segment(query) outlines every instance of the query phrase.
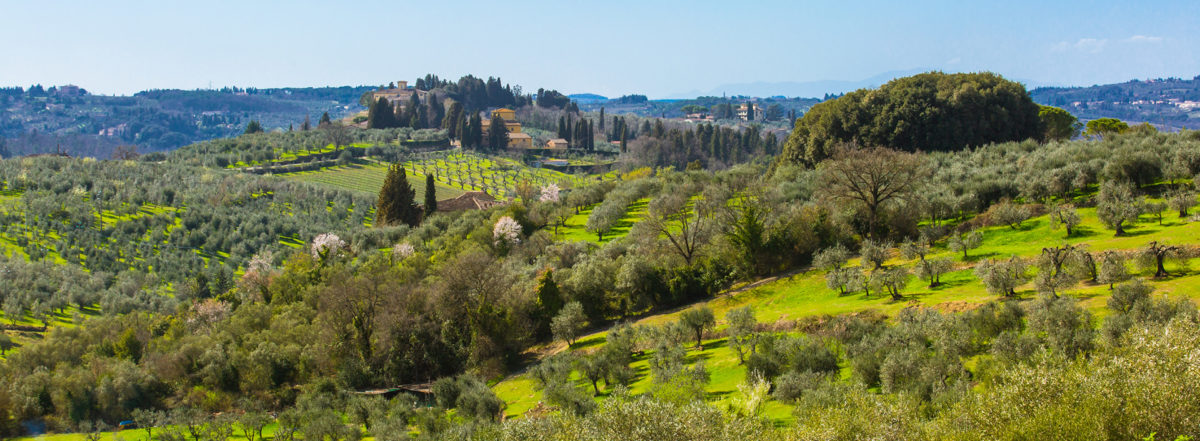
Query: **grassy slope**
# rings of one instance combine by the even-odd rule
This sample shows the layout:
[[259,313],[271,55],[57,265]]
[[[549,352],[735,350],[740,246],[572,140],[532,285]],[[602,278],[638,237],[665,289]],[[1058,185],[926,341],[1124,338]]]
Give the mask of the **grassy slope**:
[[[387,166],[383,164],[355,164],[318,170],[280,175],[285,178],[291,180],[323,184],[342,189],[373,194],[377,194],[382,186],[387,173]],[[439,184],[435,184],[438,199],[442,200],[454,198],[462,194],[463,190]],[[415,191],[418,200],[422,200],[425,190],[425,183],[423,177],[408,176],[409,183]]]
[[628,234],[634,224],[638,222],[646,213],[650,198],[644,198],[635,201],[627,208],[623,217],[619,220],[611,231],[604,235],[603,240],[598,240],[597,234],[587,231],[586,226],[587,220],[595,206],[588,207],[577,214],[570,217],[559,229],[558,240],[567,241],[589,241],[595,243],[606,243]]
[[[73,327],[79,324],[76,320],[76,315],[82,322],[89,316],[93,316],[99,313],[98,304],[81,310],[74,306],[65,307],[62,312],[53,312],[47,327],[47,331],[60,327]],[[19,347],[7,351],[0,359],[4,360],[21,346],[34,342],[43,338],[44,332],[6,330],[1,332],[5,332]],[[43,323],[34,319],[28,314],[14,321],[0,311],[0,324],[36,327],[42,327]]]
[[[1167,214],[1161,227],[1147,215],[1123,237],[1113,237],[1112,232],[1103,228],[1092,209],[1081,209],[1082,224],[1069,240],[1062,230],[1051,229],[1047,216],[1030,219],[1017,230],[1006,227],[983,228],[984,240],[980,248],[973,250],[967,260],[941,246],[934,249],[934,257],[952,258],[955,262],[955,271],[942,277],[942,285],[931,290],[924,281],[913,279],[905,291],[905,299],[899,302],[877,294],[868,297],[861,293],[839,296],[825,286],[824,273],[810,270],[779,279],[730,295],[724,295],[706,302],[718,317],[718,328],[724,326],[724,314],[731,309],[752,304],[760,323],[877,309],[891,316],[910,306],[934,307],[952,312],[1000,298],[988,293],[972,273],[973,264],[984,258],[1006,258],[1013,255],[1028,257],[1037,256],[1043,247],[1056,246],[1063,243],[1084,244],[1094,251],[1114,249],[1133,250],[1154,240],[1176,244],[1193,244],[1200,240],[1200,223],[1185,222],[1174,213]],[[720,339],[705,342],[704,351],[689,350],[689,357],[704,359],[712,378],[708,388],[710,402],[721,405],[737,393],[737,386],[744,378],[746,369],[738,364],[735,353]],[[533,407],[541,398],[532,379],[519,375],[503,380],[493,388],[507,404],[506,415],[516,417]],[[1155,295],[1184,296],[1200,301],[1200,272],[1187,271],[1187,267],[1167,265],[1175,276],[1150,282],[1156,287]],[[1084,283],[1070,290],[1070,294],[1081,299],[1082,305],[1100,317],[1104,316],[1108,293],[1107,287]],[[630,389],[634,394],[648,391],[651,385],[648,377],[647,354],[632,364],[640,376]],[[766,410],[767,416],[781,423],[791,418],[789,406],[771,400]],[[599,332],[580,339],[572,350],[591,349],[603,344],[605,332]],[[659,324],[677,320],[681,310],[642,318],[637,324]],[[1036,295],[1030,283],[1019,289],[1022,299],[1030,299]],[[1141,277],[1148,277],[1154,272],[1130,266]],[[894,257],[888,264],[912,264]]]

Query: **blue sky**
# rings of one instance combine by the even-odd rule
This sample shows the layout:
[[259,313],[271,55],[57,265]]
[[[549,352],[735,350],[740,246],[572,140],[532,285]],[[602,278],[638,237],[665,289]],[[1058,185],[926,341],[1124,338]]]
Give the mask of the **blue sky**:
[[264,87],[378,84],[435,73],[447,79],[466,74],[500,77],[529,89],[547,87],[570,93],[593,92],[611,96],[637,92],[659,97],[713,90],[730,83],[860,80],[886,72],[912,69],[987,70],[1034,84],[1087,85],[1141,78],[1200,76],[1200,1],[830,1],[482,1],[154,1],[13,1],[0,6],[0,85],[77,84],[97,93],[126,94],[150,88],[199,88],[230,85]]

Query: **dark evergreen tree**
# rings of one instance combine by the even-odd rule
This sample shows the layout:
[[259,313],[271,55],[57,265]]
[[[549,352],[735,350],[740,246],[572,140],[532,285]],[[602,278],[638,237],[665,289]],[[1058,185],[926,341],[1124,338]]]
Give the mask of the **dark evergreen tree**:
[[244,133],[247,134],[262,133],[264,130],[260,123],[256,120],[251,120],[247,125]]
[[405,169],[398,163],[393,163],[389,168],[384,184],[379,193],[376,207],[375,226],[393,225],[399,223],[404,223],[415,227],[420,221],[420,211],[415,202],[415,191],[408,182]]
[[428,117],[428,127],[435,128],[442,126],[446,110],[441,102],[436,95],[430,94],[428,102],[428,109],[427,113]]
[[392,105],[384,98],[380,97],[368,110],[367,124],[367,128],[372,129],[382,129],[395,127],[395,119]]
[[482,130],[482,119],[478,113],[473,113],[471,117],[469,126],[470,128],[469,132],[470,136],[468,137],[470,146],[474,148],[478,148],[482,146],[483,141]]
[[620,145],[620,149],[621,153],[627,153],[627,135],[628,131],[623,125],[621,129]]
[[329,112],[324,112],[319,121],[318,127],[323,127],[328,125],[331,124],[331,119],[328,113]]
[[499,117],[495,117],[491,119],[488,131],[488,149],[494,152],[502,151],[507,148],[509,136],[504,119]]
[[605,108],[602,106],[600,110],[599,117],[599,129],[601,132],[605,131]]
[[437,204],[436,189],[434,175],[430,174],[426,175],[424,201],[424,213],[426,217],[431,215],[437,211]]
[[[453,127],[455,128],[450,131],[452,135],[451,134],[451,139],[463,140],[464,135],[468,134],[469,127],[467,126],[467,122],[464,114],[460,113],[457,116],[457,121]],[[461,141],[460,144],[462,145]]]
[[311,124],[310,119],[308,115],[306,115],[301,127],[301,131],[307,131],[311,129]]

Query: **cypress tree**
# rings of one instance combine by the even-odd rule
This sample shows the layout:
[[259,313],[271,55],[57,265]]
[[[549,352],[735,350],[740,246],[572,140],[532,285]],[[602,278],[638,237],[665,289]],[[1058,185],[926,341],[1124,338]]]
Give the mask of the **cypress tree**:
[[327,125],[331,124],[331,119],[328,113],[329,112],[324,112],[319,121],[318,126],[319,127],[323,127]]
[[451,131],[451,138],[460,140],[460,147],[462,144],[463,137],[467,132],[466,121],[465,116],[461,113],[459,113],[456,118],[457,120]]
[[393,113],[392,106],[386,99],[381,97],[368,109],[367,128],[381,129],[393,127],[395,119]]
[[621,129],[620,144],[620,153],[627,153],[627,135],[628,131],[623,125]]
[[379,193],[376,210],[375,225],[383,226],[402,222],[411,226],[419,224],[420,212],[415,203],[415,191],[407,181],[406,172],[402,165],[394,162],[389,168],[384,184]]
[[488,144],[488,148],[493,151],[499,151],[505,149],[507,146],[509,137],[505,122],[501,117],[495,117],[491,119],[489,129]]
[[424,213],[426,217],[431,216],[437,209],[437,203],[435,182],[434,175],[430,174],[426,175],[424,201]]
[[600,126],[599,128],[602,133],[605,129],[605,108],[602,106],[600,110],[599,119]]
[[471,147],[477,148],[481,146],[483,141],[482,132],[482,120],[478,113],[474,113],[471,117],[470,123],[469,138]]

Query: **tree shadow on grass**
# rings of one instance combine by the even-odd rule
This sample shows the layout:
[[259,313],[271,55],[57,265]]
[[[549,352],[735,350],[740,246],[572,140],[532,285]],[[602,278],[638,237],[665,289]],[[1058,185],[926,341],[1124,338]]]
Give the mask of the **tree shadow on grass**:
[[569,350],[575,351],[599,345],[606,342],[606,338],[602,336],[594,336],[579,340],[578,340],[573,344],[569,345]]
[[1071,234],[1066,238],[1070,239],[1085,238],[1098,235],[1099,232],[1088,226],[1079,225],[1072,228]]
[[1154,231],[1150,229],[1140,228],[1136,230],[1126,229],[1122,235],[1115,237],[1135,237],[1147,235],[1153,233]]
[[931,287],[927,286],[921,289],[931,290],[935,292],[958,287],[966,285],[973,280],[966,278],[961,278],[948,281],[941,281],[938,285]]
[[710,391],[705,393],[707,401],[715,401],[723,398],[732,394],[733,391],[724,390],[722,391]]
[[976,263],[982,260],[995,257],[1000,254],[996,252],[985,252],[987,253],[979,252],[969,254],[967,258],[961,260],[964,262]]
[[694,352],[697,349],[692,345],[687,351],[692,352],[685,358],[685,362],[689,364],[695,363],[697,361],[712,359],[712,351],[724,347],[728,345],[728,338],[725,339],[717,340],[708,342],[703,345],[703,351]]

